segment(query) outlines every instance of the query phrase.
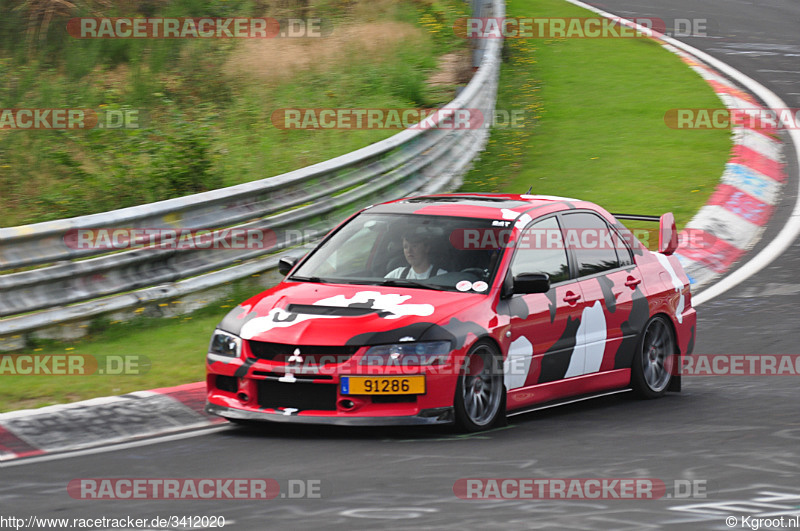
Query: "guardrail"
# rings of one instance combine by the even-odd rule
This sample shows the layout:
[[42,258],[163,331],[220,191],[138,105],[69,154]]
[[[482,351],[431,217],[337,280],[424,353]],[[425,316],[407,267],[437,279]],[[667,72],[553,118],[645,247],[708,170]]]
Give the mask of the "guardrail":
[[[89,318],[203,290],[276,267],[279,259],[300,243],[297,232],[321,236],[355,210],[374,203],[415,193],[431,193],[455,188],[474,157],[484,148],[489,132],[487,128],[461,129],[432,127],[405,130],[389,138],[353,152],[288,173],[222,189],[123,209],[50,222],[0,229],[0,340],[54,325]],[[178,229],[212,229],[219,238],[229,228],[269,231],[277,237],[269,251],[258,249],[135,249],[114,252],[78,249],[68,243],[68,235],[78,229],[143,229],[156,227]],[[481,39],[480,67],[464,90],[443,109],[479,109],[485,118],[493,115],[501,57],[502,39]],[[504,16],[503,0],[473,1],[474,16]],[[445,118],[440,114],[433,120],[437,125]]]

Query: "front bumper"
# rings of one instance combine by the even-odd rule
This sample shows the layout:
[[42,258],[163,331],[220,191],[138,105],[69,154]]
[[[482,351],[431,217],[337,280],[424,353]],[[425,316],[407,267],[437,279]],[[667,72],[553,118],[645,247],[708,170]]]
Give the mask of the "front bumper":
[[205,409],[207,413],[217,415],[228,419],[316,424],[352,426],[394,426],[450,424],[454,421],[453,407],[446,407],[420,410],[418,414],[407,416],[359,416],[337,415],[299,415],[295,413],[279,413],[264,411],[245,410],[214,404],[207,402]]

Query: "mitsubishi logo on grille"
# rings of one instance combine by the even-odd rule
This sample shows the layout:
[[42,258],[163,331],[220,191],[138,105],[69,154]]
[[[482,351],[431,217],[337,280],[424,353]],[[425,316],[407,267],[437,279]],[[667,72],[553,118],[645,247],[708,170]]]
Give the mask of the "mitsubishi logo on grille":
[[305,360],[304,359],[300,352],[300,348],[296,348],[293,352],[293,354],[287,359],[288,363],[301,363]]

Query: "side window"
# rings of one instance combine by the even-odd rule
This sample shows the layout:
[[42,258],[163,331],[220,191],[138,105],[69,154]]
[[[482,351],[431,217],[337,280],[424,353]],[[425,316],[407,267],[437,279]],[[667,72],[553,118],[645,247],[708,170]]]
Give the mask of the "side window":
[[513,276],[525,273],[547,273],[550,277],[551,284],[569,279],[569,269],[566,251],[562,235],[556,217],[550,217],[526,228],[521,235],[510,269]]
[[627,267],[633,265],[633,261],[631,251],[627,244],[624,236],[618,231],[612,228],[612,234],[619,240],[615,247],[619,261],[621,267]]
[[620,262],[615,247],[619,245],[618,236],[601,217],[596,214],[585,212],[563,214],[564,232],[566,244],[573,251],[577,264],[579,276],[591,275],[620,267]]

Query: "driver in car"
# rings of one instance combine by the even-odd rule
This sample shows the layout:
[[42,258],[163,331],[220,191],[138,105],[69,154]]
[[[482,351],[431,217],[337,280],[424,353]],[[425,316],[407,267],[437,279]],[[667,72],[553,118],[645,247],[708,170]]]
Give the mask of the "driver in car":
[[430,237],[420,232],[410,231],[403,234],[403,248],[404,256],[409,265],[396,268],[385,275],[385,278],[418,279],[427,279],[433,276],[440,275],[448,272],[432,263],[430,257],[430,251],[432,246]]

